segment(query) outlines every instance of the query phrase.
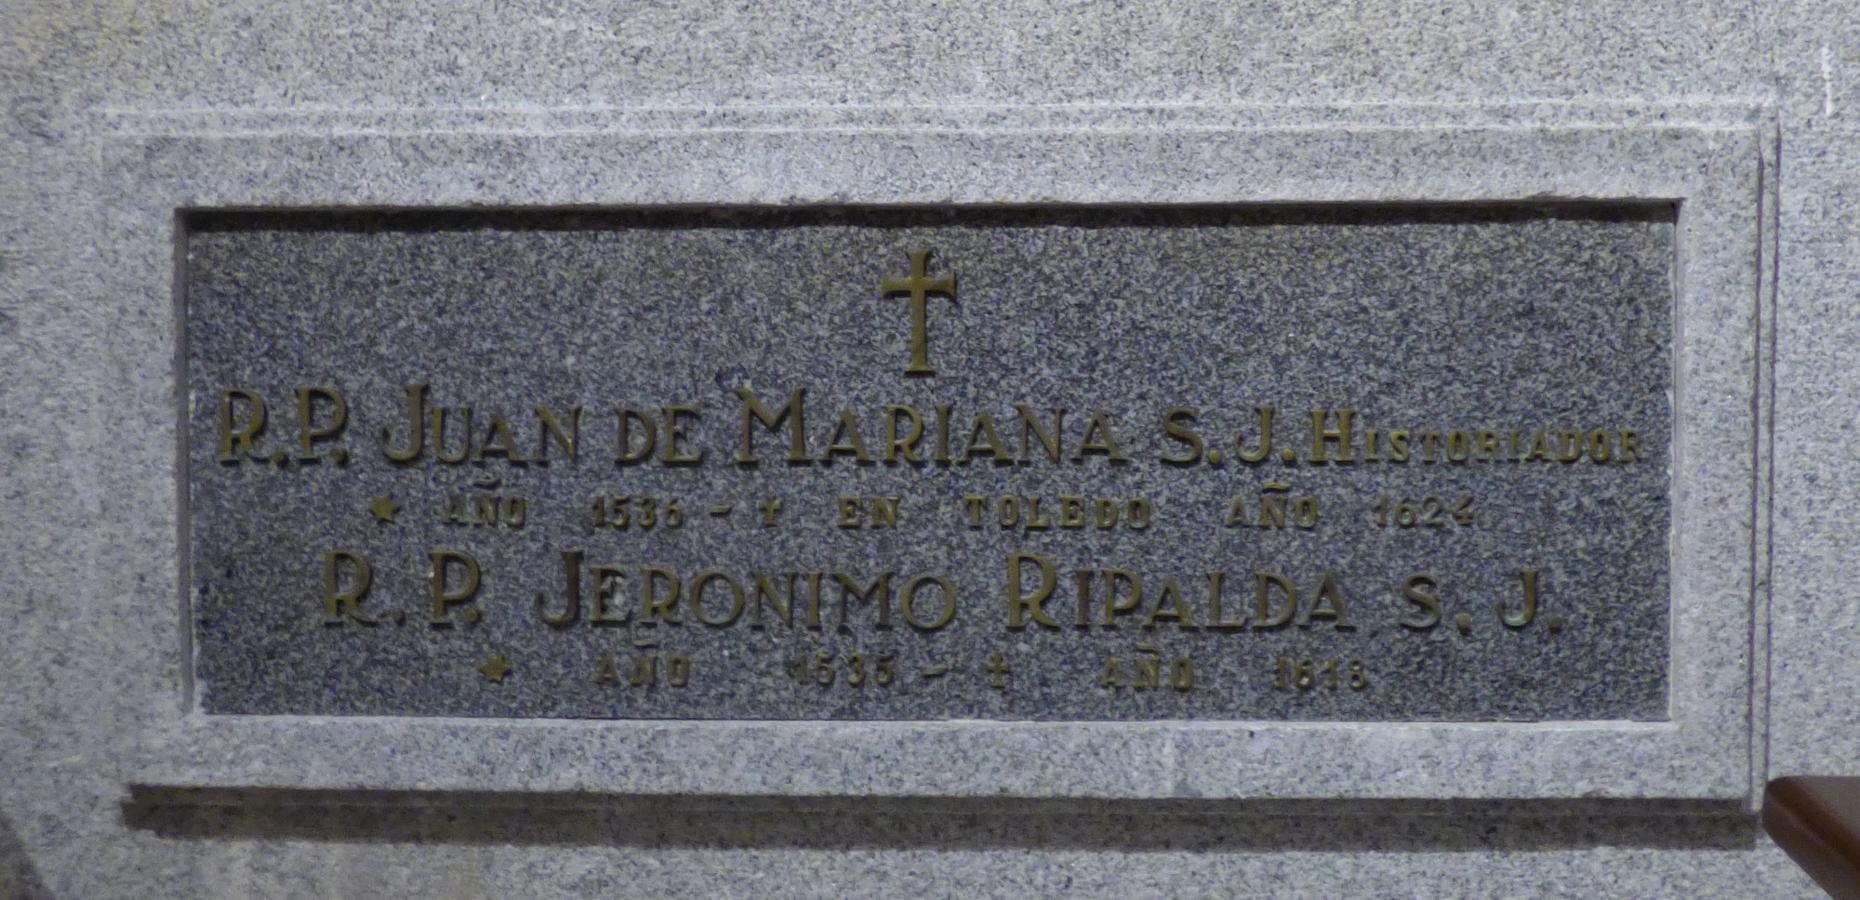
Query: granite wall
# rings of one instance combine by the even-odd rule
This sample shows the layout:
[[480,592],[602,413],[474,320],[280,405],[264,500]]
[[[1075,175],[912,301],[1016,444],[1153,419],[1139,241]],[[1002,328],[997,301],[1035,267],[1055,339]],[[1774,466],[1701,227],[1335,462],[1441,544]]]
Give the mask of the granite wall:
[[1758,410],[1774,427],[1753,453],[1775,482],[1752,510],[1725,509],[1726,520],[1757,526],[1756,764],[1770,774],[1860,774],[1860,716],[1849,696],[1860,679],[1860,611],[1846,570],[1860,549],[1860,475],[1854,472],[1860,329],[1852,280],[1860,254],[1860,16],[1836,0],[1765,3],[1181,3],[1177,4],[941,3],[586,4],[165,2],[144,4],[12,0],[0,13],[0,345],[8,377],[0,380],[1,609],[8,629],[0,660],[0,895],[52,897],[972,894],[1076,891],[1117,894],[1814,896],[1814,890],[1739,808],[1681,802],[1193,802],[690,797],[663,799],[345,791],[170,792],[127,785],[148,723],[180,712],[149,699],[176,693],[188,670],[173,645],[147,637],[176,629],[176,436],[124,412],[172,405],[172,335],[110,286],[126,248],[102,239],[126,202],[104,178],[104,145],[127,132],[181,130],[210,139],[281,131],[383,134],[631,128],[831,128],[844,119],[894,116],[904,129],[926,108],[986,126],[998,109],[1053,106],[1124,131],[1185,127],[1209,115],[1265,127],[1303,125],[1316,110],[1409,124],[1690,121],[1746,109],[1773,140],[1775,231],[1763,234],[1775,287],[1760,309],[1775,368],[1759,373]]

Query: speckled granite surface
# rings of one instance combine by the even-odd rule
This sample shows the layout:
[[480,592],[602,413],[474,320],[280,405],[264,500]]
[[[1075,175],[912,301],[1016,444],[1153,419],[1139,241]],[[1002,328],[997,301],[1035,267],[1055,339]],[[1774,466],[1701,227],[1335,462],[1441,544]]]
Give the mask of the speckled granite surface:
[[[208,712],[676,718],[1660,719],[1665,713],[1673,215],[1670,208],[1177,209],[756,211],[593,215],[200,217],[188,239],[186,289],[194,633],[202,704]],[[932,297],[928,375],[907,375],[908,303],[880,283],[906,272],[913,248],[934,248],[931,275],[957,275],[957,298]],[[324,387],[345,397],[348,423],[302,462],[297,387]],[[468,555],[482,574],[478,594],[431,614],[436,549]],[[744,425],[746,389],[772,410],[803,388],[801,464],[790,460],[792,422]],[[1315,443],[1313,410],[1352,409],[1348,438]],[[344,594],[360,585],[359,557],[369,561],[369,593],[328,617],[326,571]],[[869,499],[846,521],[842,497],[899,498],[897,523],[878,522]],[[575,457],[545,432],[536,405],[575,425]],[[269,421],[249,448],[224,443],[257,419],[254,396],[268,398]],[[425,446],[403,462],[413,384]],[[310,429],[334,428],[335,400],[316,395]],[[628,464],[618,463],[620,408],[648,411],[629,420]],[[469,565],[455,556],[440,564],[456,593]],[[500,521],[472,525],[481,498],[499,503]],[[675,454],[663,408],[684,407]],[[1045,437],[1027,430],[1016,406],[1030,407]],[[1264,444],[1259,406],[1275,409]]]
[[[1852,476],[1855,349],[1857,22],[1845,1],[1347,5],[1275,1],[1135,5],[951,2],[911,8],[809,0],[737,7],[637,3],[231,2],[208,4],[15,3],[0,30],[0,420],[7,641],[0,653],[0,897],[163,897],[723,895],[1498,896],[1820,897],[1739,810],[1676,814],[1639,798],[1568,811],[1544,795],[1678,796],[1790,773],[1853,774],[1860,736],[1850,685],[1860,678],[1860,605],[1851,602],[1860,481]],[[1678,394],[1736,398],[1757,431],[1677,413],[1673,529],[1672,723],[1622,723],[1615,741],[1579,726],[1294,723],[1257,733],[1250,723],[1100,723],[1119,737],[1048,724],[662,722],[193,715],[179,526],[174,207],[719,202],[1262,199],[1694,196],[1679,183],[1718,164],[1671,148],[1705,143],[1762,170],[1681,217],[1679,262],[1763,247],[1753,279],[1682,279],[1682,296],[1710,298],[1722,314],[1677,321]],[[1250,800],[1215,815],[1091,802],[1063,815],[997,797],[1128,790],[1158,796],[1367,791],[1414,800],[1398,810],[1367,802],[1258,818]],[[594,814],[550,811],[528,792],[538,786],[650,795]],[[271,784],[281,791],[205,807],[127,784]],[[855,813],[772,797],[757,809],[667,795],[854,795]],[[1481,790],[1537,799],[1478,811],[1430,799]],[[363,784],[390,784],[424,797],[416,809],[376,806]],[[941,812],[868,795],[970,793]],[[1722,737],[1692,752],[1668,746],[1690,723]],[[1733,745],[1750,760],[1741,773],[1709,772]],[[1758,221],[1710,213],[1713,203],[1767,210]],[[118,176],[125,161],[173,180]],[[180,762],[155,772],[141,762],[166,753]],[[859,766],[881,744],[889,766]]]

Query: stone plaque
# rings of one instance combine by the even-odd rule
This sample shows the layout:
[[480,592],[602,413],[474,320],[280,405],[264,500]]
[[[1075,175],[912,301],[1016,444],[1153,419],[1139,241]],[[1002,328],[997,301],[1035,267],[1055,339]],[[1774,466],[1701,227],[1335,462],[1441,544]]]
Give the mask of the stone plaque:
[[932,719],[1656,720],[1666,717],[1674,210],[1667,205],[1431,207],[758,208],[524,212],[194,213],[184,221],[185,431],[192,652],[197,702],[206,713],[625,718]]

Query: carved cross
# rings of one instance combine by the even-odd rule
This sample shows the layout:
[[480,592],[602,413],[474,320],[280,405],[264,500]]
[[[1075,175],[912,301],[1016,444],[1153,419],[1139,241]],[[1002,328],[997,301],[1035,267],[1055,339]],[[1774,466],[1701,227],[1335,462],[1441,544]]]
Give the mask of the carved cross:
[[911,344],[911,360],[906,369],[907,374],[933,374],[934,370],[929,363],[927,344],[927,308],[929,295],[940,294],[954,301],[956,297],[956,282],[953,276],[932,279],[927,274],[927,262],[932,250],[925,248],[912,251],[912,267],[910,275],[904,278],[888,277],[881,280],[881,289],[886,297],[907,293],[911,307],[912,323]]

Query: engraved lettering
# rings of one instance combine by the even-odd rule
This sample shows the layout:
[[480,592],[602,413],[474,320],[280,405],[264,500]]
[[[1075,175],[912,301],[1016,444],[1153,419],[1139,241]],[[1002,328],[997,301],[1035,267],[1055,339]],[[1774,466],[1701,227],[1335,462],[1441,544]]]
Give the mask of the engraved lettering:
[[[1058,628],[1058,623],[1045,611],[1044,604],[1051,595],[1057,583],[1056,573],[1050,560],[1037,554],[1016,553],[1009,556],[1007,574],[1007,628],[1017,630],[1025,628],[1028,620],[1045,628]],[[1023,567],[1028,563],[1039,568],[1039,585],[1031,594],[1024,592]]]
[[[317,443],[338,439],[348,424],[348,405],[342,394],[333,387],[299,387],[296,392],[299,424],[298,461],[315,462],[322,458],[315,448]],[[347,463],[347,451],[339,448],[330,457],[339,464]],[[319,423],[317,411],[322,405],[330,408],[327,418]]]
[[[429,553],[429,581],[431,601],[429,623],[435,628],[452,628],[456,624],[452,614],[454,607],[463,607],[462,618],[467,622],[477,622],[482,614],[474,601],[481,584],[481,569],[476,559],[460,550],[436,549]],[[460,574],[453,575],[455,568]]]
[[429,385],[422,383],[407,385],[404,390],[405,396],[404,416],[406,433],[404,446],[393,447],[391,429],[384,425],[379,432],[384,454],[392,461],[398,463],[410,463],[419,459],[425,452],[426,397]]
[[[217,459],[223,463],[235,463],[248,459],[265,459],[266,455],[257,451],[255,447],[256,438],[263,432],[266,422],[266,408],[262,397],[252,391],[229,389],[221,392],[219,405]],[[242,406],[249,411],[242,416],[236,409]]]
[[[323,553],[324,616],[322,621],[327,625],[339,625],[346,621],[353,621],[365,624],[375,624],[378,619],[362,611],[361,605],[368,595],[372,582],[372,569],[365,556],[358,552],[345,550],[334,550]],[[344,577],[345,568],[350,574]]]
[[1417,574],[1408,578],[1403,587],[1403,596],[1417,608],[1411,616],[1400,621],[1403,627],[1415,630],[1428,630],[1438,625],[1442,617],[1441,603],[1433,592],[1437,587],[1437,580],[1429,574]]
[[740,465],[754,465],[760,462],[753,449],[754,426],[756,422],[769,431],[777,431],[785,420],[789,431],[789,450],[786,458],[790,464],[804,464],[810,461],[807,448],[804,404],[806,388],[797,388],[791,392],[787,401],[776,411],[770,411],[753,392],[746,388],[738,388],[737,392],[741,402],[741,432],[739,449],[734,461]]

